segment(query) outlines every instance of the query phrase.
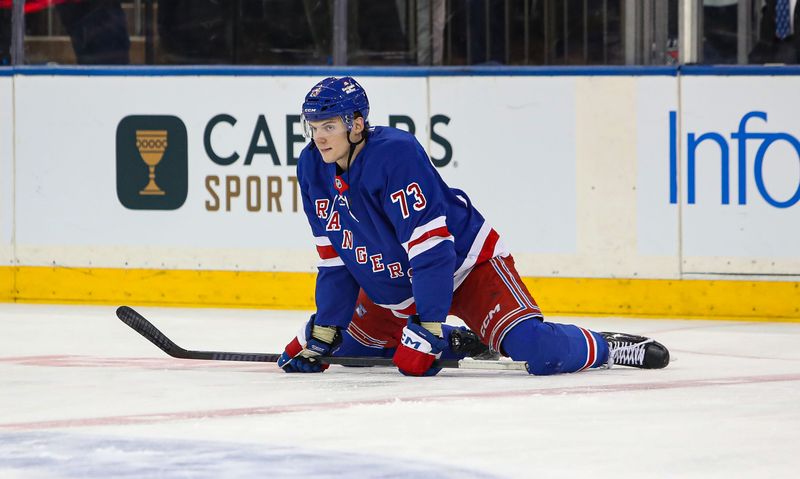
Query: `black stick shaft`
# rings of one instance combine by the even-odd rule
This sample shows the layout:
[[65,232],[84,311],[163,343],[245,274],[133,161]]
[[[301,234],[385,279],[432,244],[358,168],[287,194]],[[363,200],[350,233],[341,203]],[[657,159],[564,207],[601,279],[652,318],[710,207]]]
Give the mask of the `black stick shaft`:
[[[167,354],[173,357],[185,359],[206,360],[240,361],[249,362],[277,362],[281,354],[271,353],[250,353],[244,352],[210,351],[187,350],[179,346],[139,313],[127,306],[120,306],[116,311],[117,317]],[[350,366],[374,366],[395,367],[391,358],[345,357],[322,357],[318,359],[323,363]],[[459,360],[439,360],[434,363],[433,367],[446,368],[459,368]]]

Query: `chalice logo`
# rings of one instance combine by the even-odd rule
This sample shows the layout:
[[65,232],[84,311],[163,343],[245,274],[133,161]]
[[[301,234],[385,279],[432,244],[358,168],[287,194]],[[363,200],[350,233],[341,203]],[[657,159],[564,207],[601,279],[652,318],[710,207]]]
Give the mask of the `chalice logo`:
[[181,207],[187,199],[188,191],[188,146],[186,126],[180,118],[170,115],[131,115],[122,118],[117,126],[116,137],[116,186],[118,199],[124,207],[134,210],[175,210]]
[[164,195],[165,191],[158,186],[155,180],[156,176],[155,172],[156,166],[161,162],[168,145],[167,138],[169,133],[165,130],[136,130],[136,147],[140,154],[142,159],[149,169],[149,181],[145,188],[139,191],[139,195]]

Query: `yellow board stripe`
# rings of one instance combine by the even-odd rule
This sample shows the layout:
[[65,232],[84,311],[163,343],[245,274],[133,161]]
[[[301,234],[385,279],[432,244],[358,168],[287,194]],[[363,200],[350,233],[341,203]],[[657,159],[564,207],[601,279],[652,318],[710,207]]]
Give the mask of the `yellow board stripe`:
[[[313,309],[314,300],[315,274],[308,273],[212,271],[47,267],[23,267],[3,268],[10,271],[14,278],[14,287],[0,298],[4,301],[56,303],[116,304],[146,304],[172,306],[242,307],[286,309]],[[4,278],[9,272],[3,271]]]
[[522,278],[536,299],[541,298],[545,314],[585,315],[642,316],[670,318],[730,319],[778,321],[800,321],[800,282],[718,280],[606,279],[602,278]]
[[[0,267],[0,301],[39,303],[113,304],[209,307],[224,307],[314,310],[315,273],[213,271],[51,267]],[[800,321],[800,282],[717,280],[670,280],[536,277],[523,279],[546,315],[596,315],[784,321]]]

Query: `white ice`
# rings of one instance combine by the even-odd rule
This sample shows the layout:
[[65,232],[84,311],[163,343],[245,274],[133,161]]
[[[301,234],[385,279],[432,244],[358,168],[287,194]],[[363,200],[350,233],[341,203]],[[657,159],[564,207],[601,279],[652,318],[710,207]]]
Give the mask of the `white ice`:
[[[800,323],[785,323],[603,318],[548,318],[600,330],[624,331],[652,336],[669,347],[674,361],[665,370],[647,371],[621,367],[552,377],[535,377],[519,372],[447,370],[432,378],[408,378],[389,368],[346,368],[333,366],[323,374],[283,374],[274,364],[172,360],[116,318],[113,307],[48,306],[0,304],[0,478],[102,478],[481,477],[637,477],[798,477],[800,458]],[[306,319],[309,312],[135,307],[181,346],[191,349],[278,353]]]

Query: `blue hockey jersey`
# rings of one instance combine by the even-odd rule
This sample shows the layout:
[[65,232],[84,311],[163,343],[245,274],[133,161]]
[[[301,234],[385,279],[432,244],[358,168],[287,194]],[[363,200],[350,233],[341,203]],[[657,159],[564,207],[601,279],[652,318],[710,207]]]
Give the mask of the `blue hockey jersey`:
[[433,166],[424,150],[412,134],[391,127],[374,127],[348,171],[337,176],[337,164],[326,164],[313,144],[307,145],[301,153],[297,169],[304,210],[310,224],[320,258],[316,288],[317,324],[345,327],[351,319],[360,287],[377,304],[401,315],[418,313],[424,321],[444,321],[448,313],[453,293],[474,266],[495,256],[506,254],[496,233],[473,206],[465,193],[448,187]]

